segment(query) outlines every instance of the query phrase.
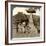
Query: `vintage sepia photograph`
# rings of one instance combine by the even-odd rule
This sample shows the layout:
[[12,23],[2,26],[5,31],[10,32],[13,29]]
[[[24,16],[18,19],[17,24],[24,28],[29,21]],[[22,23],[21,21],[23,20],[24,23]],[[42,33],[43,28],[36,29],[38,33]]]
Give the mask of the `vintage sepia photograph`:
[[[18,37],[16,38],[20,37],[18,38],[25,37],[39,37],[40,35],[40,8],[42,7],[35,7],[37,6],[33,7],[34,6],[28,7],[23,7],[25,6],[21,7],[22,6],[18,7],[14,5],[11,5],[12,15],[12,38],[14,38]],[[13,9],[12,10],[12,8],[13,8]]]
[[9,6],[5,8],[8,8],[7,11],[8,9],[7,14],[8,19],[7,17],[8,21],[7,24],[8,22],[8,26],[7,30],[8,28],[7,32],[7,36],[5,36],[9,39],[7,39],[9,44],[11,44],[18,43],[16,44],[21,43],[19,44],[23,43],[21,44],[26,43],[37,43],[44,42],[44,36],[45,32],[44,27],[44,19],[45,21],[44,16],[45,16],[44,13],[44,3],[41,3],[37,2],[39,3],[35,2],[36,3],[32,2],[21,2],[15,1],[17,2],[5,2],[9,4],[6,4]]

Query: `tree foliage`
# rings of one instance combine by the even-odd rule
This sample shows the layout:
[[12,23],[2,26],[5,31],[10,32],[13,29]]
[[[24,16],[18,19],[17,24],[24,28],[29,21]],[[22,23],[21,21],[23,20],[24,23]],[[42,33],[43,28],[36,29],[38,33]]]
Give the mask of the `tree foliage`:
[[33,22],[38,31],[39,33],[40,31],[40,16],[33,15]]

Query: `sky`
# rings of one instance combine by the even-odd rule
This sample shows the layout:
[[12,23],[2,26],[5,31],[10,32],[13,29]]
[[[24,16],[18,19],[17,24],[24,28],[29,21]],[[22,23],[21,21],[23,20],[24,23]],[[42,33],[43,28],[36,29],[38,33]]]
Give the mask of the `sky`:
[[[13,16],[17,14],[19,12],[23,12],[23,14],[29,15],[31,14],[26,12],[26,10],[30,9],[29,8],[23,7],[15,7],[13,10]],[[36,15],[40,15],[40,12],[38,8],[36,11],[37,12],[32,14]]]

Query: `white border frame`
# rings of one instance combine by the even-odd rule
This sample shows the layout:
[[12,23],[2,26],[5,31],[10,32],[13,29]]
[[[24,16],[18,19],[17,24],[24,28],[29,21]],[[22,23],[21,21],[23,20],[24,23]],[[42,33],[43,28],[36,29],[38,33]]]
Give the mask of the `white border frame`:
[[[44,4],[36,3],[21,3],[17,2],[19,3],[15,2],[9,2],[8,5],[8,34],[9,38],[8,36],[8,42],[11,43],[18,43],[31,42],[35,42],[44,41]],[[11,40],[11,12],[10,7],[11,9],[11,4],[14,5],[27,5],[32,6],[30,5],[35,6],[41,6],[41,10],[39,11],[41,11],[40,18],[40,37],[36,37],[32,38],[34,37],[30,38],[13,38],[15,39]],[[24,39],[26,40],[21,40]],[[36,41],[36,39],[37,39],[37,40]]]

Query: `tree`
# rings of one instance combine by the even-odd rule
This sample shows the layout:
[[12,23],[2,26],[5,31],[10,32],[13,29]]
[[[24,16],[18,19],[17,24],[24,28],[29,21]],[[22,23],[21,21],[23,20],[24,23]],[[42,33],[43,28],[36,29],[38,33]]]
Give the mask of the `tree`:
[[39,34],[40,32],[40,16],[33,15],[33,22],[38,31]]
[[27,15],[26,15],[21,12],[17,12],[19,13],[14,16],[14,22],[15,20],[14,24],[15,24],[17,28],[17,33],[18,31],[18,24],[24,22],[24,21],[27,22],[28,20]]
[[27,11],[26,9],[27,13],[36,13],[35,9],[33,8],[29,8]]
[[26,10],[28,13],[32,13],[33,22],[38,31],[39,33],[40,31],[40,16],[33,15],[33,13],[37,13],[36,12],[35,8],[28,8],[30,9]]

